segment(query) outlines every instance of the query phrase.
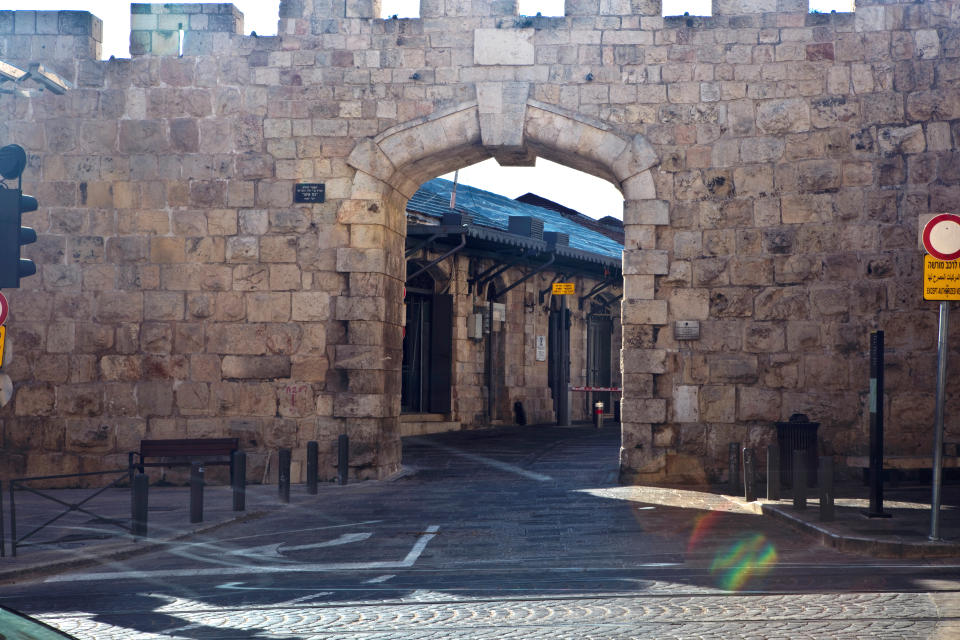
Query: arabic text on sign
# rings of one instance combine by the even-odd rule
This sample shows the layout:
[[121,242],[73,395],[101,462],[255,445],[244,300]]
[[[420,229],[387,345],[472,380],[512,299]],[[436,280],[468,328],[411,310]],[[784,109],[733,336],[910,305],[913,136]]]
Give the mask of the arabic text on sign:
[[928,300],[960,300],[960,261],[948,261],[940,260],[927,254],[924,258],[923,299]]

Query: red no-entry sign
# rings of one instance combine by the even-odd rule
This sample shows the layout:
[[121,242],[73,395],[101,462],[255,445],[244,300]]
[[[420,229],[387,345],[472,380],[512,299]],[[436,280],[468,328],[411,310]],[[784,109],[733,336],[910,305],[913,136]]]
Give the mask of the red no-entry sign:
[[7,318],[9,309],[9,305],[7,300],[5,296],[0,292],[0,325],[4,324]]
[[941,260],[948,261],[953,261],[960,258],[960,216],[953,214],[945,213],[934,216],[924,227],[922,237],[924,247],[929,254]]

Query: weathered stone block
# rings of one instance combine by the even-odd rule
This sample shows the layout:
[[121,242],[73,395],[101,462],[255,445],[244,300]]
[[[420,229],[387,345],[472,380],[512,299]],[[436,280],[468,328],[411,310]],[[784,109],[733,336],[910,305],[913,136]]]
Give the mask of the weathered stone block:
[[267,380],[282,379],[291,377],[291,358],[287,356],[240,356],[228,355],[223,358],[221,368],[223,379],[254,379]]

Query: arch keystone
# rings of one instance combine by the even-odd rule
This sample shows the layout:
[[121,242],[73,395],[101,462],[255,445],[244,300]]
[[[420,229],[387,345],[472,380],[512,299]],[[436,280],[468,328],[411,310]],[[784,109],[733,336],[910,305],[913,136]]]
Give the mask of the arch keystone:
[[530,82],[490,82],[477,84],[476,88],[481,138],[482,145],[491,152],[501,166],[533,166],[536,156],[524,146],[524,126],[526,115],[527,101],[530,90]]

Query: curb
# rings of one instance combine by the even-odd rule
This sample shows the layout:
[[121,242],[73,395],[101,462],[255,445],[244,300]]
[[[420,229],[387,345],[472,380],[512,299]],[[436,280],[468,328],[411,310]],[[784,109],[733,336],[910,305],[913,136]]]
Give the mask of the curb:
[[35,578],[60,573],[64,571],[100,564],[108,560],[122,560],[151,552],[171,543],[180,541],[196,535],[210,532],[225,526],[261,518],[267,514],[269,510],[259,510],[186,531],[164,538],[155,539],[149,538],[142,541],[111,543],[93,546],[87,549],[77,549],[76,553],[84,553],[83,557],[53,558],[18,567],[0,568],[0,584],[14,584],[26,578]]

